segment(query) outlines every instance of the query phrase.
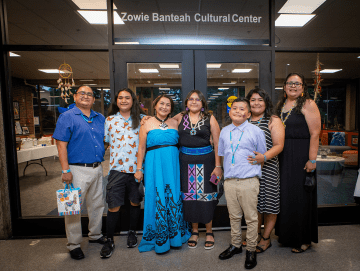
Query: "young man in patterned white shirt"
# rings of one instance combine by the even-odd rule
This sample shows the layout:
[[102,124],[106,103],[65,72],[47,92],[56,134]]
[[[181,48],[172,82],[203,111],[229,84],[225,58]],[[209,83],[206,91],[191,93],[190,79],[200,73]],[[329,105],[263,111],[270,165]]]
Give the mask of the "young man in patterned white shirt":
[[110,144],[110,168],[106,190],[106,201],[108,204],[108,210],[106,226],[107,228],[107,242],[101,250],[100,255],[103,258],[110,258],[115,247],[114,242],[114,232],[119,216],[120,207],[124,205],[126,194],[130,202],[130,224],[127,243],[128,248],[132,248],[137,246],[137,236],[135,231],[140,213],[140,204],[142,197],[139,192],[139,183],[135,180],[134,176],[136,168],[139,139],[140,122],[145,113],[142,110],[134,92],[127,88],[119,90],[113,103],[110,113],[105,122],[105,135],[104,140],[106,149]]

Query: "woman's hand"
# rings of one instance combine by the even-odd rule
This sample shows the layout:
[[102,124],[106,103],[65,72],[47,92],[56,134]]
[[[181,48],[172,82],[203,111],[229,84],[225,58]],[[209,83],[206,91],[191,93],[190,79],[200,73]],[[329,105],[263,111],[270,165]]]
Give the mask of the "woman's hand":
[[139,170],[140,171],[136,171],[136,173],[134,175],[135,180],[139,183],[140,182],[143,180],[143,173]]
[[223,173],[221,168],[219,167],[215,167],[211,174],[210,175],[210,176],[215,175],[217,176],[219,180],[222,178]]
[[145,124],[147,120],[148,120],[152,117],[150,116],[144,116],[141,120],[140,124],[141,126]]
[[254,155],[249,155],[247,160],[248,160],[250,164],[254,165],[264,163],[265,161],[264,155],[258,152],[254,151]]
[[305,166],[304,169],[305,170],[308,172],[314,172],[316,168],[316,163],[311,163],[310,159],[309,162],[308,160]]

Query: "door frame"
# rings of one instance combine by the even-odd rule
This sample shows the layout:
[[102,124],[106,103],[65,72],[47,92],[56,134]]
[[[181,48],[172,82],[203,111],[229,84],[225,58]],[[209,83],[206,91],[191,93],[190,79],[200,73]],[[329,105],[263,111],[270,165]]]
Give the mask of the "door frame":
[[119,89],[128,87],[127,78],[127,63],[182,63],[182,100],[184,101],[186,96],[191,90],[196,89],[200,90],[207,99],[207,76],[206,63],[259,63],[259,87],[265,89],[273,100],[277,98],[273,88],[272,75],[272,55],[271,51],[258,51],[214,50],[206,50],[202,49],[170,50],[146,50],[113,50],[113,67],[114,89],[115,93]]
[[[259,63],[259,87],[265,89],[273,99],[275,92],[272,87],[272,82],[271,59],[272,55],[271,51],[247,51],[225,50],[206,50],[202,49],[170,50],[113,50],[113,74],[115,91],[124,88],[128,88],[127,69],[127,63],[182,63],[182,101],[185,101],[186,96],[191,90],[196,89],[200,90],[207,99],[207,63]],[[214,214],[213,227],[219,228],[230,227],[230,223],[228,211],[226,206],[217,206]],[[142,223],[139,223],[139,230],[141,230]]]

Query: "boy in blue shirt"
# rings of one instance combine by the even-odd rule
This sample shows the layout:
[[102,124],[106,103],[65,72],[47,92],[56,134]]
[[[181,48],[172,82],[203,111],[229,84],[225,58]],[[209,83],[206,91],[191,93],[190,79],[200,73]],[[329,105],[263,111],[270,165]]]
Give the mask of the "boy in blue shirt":
[[262,153],[266,153],[266,145],[265,136],[262,130],[258,127],[248,122],[248,118],[251,117],[249,100],[243,98],[239,98],[233,101],[229,114],[232,123],[222,129],[219,140],[218,151],[219,156],[224,156],[223,166],[224,168],[224,188],[231,225],[231,243],[230,247],[220,254],[219,258],[223,260],[231,258],[234,255],[242,252],[241,220],[244,213],[247,226],[247,232],[246,236],[247,242],[245,268],[250,269],[254,268],[257,264],[256,257],[257,233],[258,221],[257,204],[259,189],[259,178],[261,175],[261,165],[254,162],[251,165],[247,159],[249,155],[253,155],[255,151]]

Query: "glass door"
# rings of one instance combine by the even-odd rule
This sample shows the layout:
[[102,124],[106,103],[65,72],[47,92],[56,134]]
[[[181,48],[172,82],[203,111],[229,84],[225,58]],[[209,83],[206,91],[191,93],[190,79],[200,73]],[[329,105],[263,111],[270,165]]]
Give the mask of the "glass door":
[[246,52],[240,51],[195,51],[195,88],[201,90],[207,98],[208,106],[212,113],[218,121],[221,128],[229,124],[228,109],[231,102],[235,97],[244,97],[252,89],[258,87],[265,89],[272,97],[270,64],[271,58],[270,52],[262,51],[263,52],[255,51]]

